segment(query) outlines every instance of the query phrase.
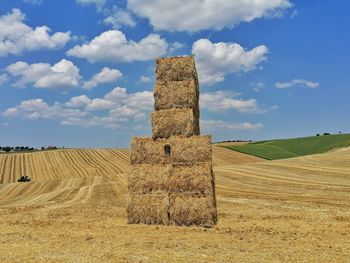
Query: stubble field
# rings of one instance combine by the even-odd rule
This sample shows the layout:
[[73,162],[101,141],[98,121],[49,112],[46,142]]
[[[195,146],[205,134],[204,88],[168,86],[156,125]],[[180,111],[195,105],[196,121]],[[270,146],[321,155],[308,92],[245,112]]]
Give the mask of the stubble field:
[[[72,149],[33,153],[0,155],[0,262],[283,262],[350,262],[350,148],[339,149],[328,153],[275,161],[267,161],[213,145],[213,158],[216,183],[219,223],[213,228],[152,226],[127,224],[125,207],[127,195],[127,190],[125,173],[128,168],[128,151],[111,149]],[[34,179],[29,183],[16,183],[17,179],[24,174]]]

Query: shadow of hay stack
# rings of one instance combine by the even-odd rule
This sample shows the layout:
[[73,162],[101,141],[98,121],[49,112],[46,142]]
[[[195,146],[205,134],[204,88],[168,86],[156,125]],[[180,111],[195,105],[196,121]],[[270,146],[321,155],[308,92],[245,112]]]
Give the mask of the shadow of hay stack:
[[199,87],[197,74],[193,57],[170,57],[156,60],[156,82],[154,91],[155,109],[151,116],[153,137],[134,137],[131,144],[131,166],[128,176],[129,199],[127,207],[128,223],[136,223],[174,225],[195,225],[207,227],[212,227],[217,221],[214,174],[212,168],[212,159],[211,136],[200,136],[199,117]]

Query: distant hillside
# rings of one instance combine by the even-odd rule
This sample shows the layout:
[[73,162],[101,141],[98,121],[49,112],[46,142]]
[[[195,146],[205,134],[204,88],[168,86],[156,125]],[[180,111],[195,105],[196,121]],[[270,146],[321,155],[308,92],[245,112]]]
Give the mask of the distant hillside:
[[350,134],[342,134],[338,135],[328,135],[299,138],[265,141],[253,143],[243,145],[229,146],[225,147],[239,152],[249,154],[266,159],[271,160],[282,159],[301,156],[319,153],[327,152],[335,148],[339,148],[346,147],[350,146]]

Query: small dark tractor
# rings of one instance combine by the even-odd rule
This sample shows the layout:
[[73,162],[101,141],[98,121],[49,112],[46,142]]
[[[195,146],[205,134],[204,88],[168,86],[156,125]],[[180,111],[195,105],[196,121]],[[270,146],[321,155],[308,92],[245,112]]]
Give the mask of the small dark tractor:
[[31,178],[27,177],[29,176],[24,175],[22,176],[18,179],[18,182],[30,182],[31,180]]

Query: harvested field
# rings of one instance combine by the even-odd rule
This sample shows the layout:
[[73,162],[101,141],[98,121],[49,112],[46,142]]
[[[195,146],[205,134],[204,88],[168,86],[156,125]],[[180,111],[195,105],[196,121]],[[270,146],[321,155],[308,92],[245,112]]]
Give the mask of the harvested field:
[[[213,228],[128,225],[125,207],[127,196],[127,187],[124,173],[128,168],[128,152],[117,150],[76,149],[37,153],[0,155],[0,207],[0,262],[172,262],[349,262],[350,255],[350,147],[328,153],[274,161],[262,161],[241,157],[241,164],[237,163],[239,153],[214,146],[213,153],[218,209],[218,224]],[[29,183],[14,183],[22,172],[35,180]]]
[[216,166],[228,165],[237,164],[235,165],[242,164],[256,162],[260,162],[265,161],[265,159],[242,153],[237,152],[223,147],[218,146],[214,146],[212,147],[213,155],[213,165]]

